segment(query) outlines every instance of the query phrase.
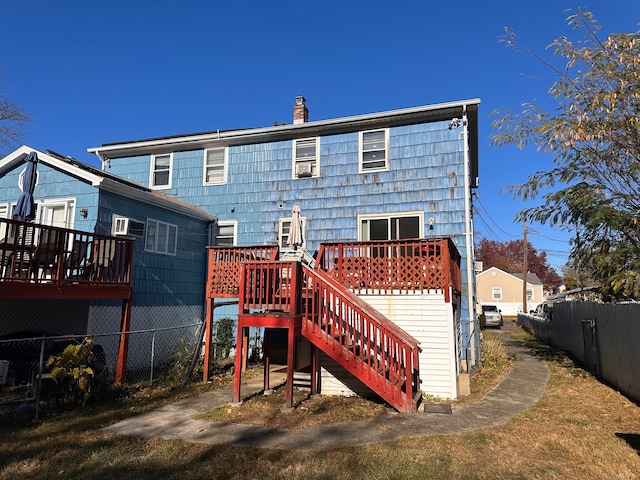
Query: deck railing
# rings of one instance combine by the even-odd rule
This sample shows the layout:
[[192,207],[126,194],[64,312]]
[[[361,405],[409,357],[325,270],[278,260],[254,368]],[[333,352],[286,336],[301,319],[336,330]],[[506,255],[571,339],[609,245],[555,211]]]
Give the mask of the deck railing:
[[354,295],[325,272],[314,270],[298,262],[266,261],[245,262],[240,268],[240,288],[239,301],[242,314],[254,314],[272,317],[281,313],[296,318],[302,334],[314,344],[401,412],[415,412],[420,395],[419,357],[419,344],[415,339],[361,299]]
[[243,262],[276,260],[278,256],[278,246],[266,246],[231,247],[208,247],[208,268],[207,295],[210,297],[237,297],[239,292],[240,278],[240,267]]
[[407,240],[321,243],[316,262],[316,268],[322,269],[344,286],[359,294],[374,293],[404,293],[412,291],[447,290],[451,287],[458,294],[461,290],[460,255],[451,239],[447,237],[440,238]]
[[297,314],[297,307],[300,296],[299,275],[300,264],[296,262],[278,261],[254,261],[241,264],[240,271],[240,306],[243,313],[250,313],[257,310],[293,314]]
[[131,239],[103,235],[8,219],[0,219],[0,280],[4,282],[21,283],[33,285],[77,285],[130,286],[133,243]]

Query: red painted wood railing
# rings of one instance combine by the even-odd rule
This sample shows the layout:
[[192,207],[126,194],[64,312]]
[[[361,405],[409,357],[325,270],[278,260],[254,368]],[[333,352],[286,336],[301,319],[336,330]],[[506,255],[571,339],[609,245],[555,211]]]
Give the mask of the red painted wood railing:
[[278,246],[249,246],[245,247],[208,247],[208,266],[207,295],[210,297],[238,297],[240,281],[240,265],[245,262],[271,260],[276,260],[278,257]]
[[419,342],[365,302],[346,289],[327,273],[303,267],[302,314],[302,335],[355,376],[400,412],[415,412],[421,395],[419,372]]
[[404,293],[411,291],[443,290],[447,293],[452,286],[455,294],[461,292],[460,255],[449,237],[408,240],[321,243],[316,262],[316,268],[322,269],[341,284],[357,293],[377,293],[381,294]]
[[[419,345],[416,340],[324,272],[313,270],[296,262],[246,262],[241,266],[239,297],[241,315],[254,314],[269,317],[285,314],[301,319],[301,334],[375,392],[400,412],[415,412],[421,395],[419,373]],[[256,317],[256,325],[261,323]]]
[[69,285],[130,286],[133,248],[133,240],[120,237],[114,237],[15,220],[0,219],[0,278],[7,282],[21,282],[33,285]]

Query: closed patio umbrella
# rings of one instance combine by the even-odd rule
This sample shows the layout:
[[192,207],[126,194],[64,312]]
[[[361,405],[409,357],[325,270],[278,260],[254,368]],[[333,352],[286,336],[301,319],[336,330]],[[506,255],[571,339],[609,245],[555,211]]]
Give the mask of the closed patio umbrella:
[[36,181],[37,165],[38,160],[37,153],[32,151],[25,160],[26,164],[26,168],[21,182],[22,193],[15,208],[14,215],[19,221],[32,220],[35,218],[36,212],[33,196]]
[[291,247],[295,250],[302,246],[304,241],[302,233],[302,222],[300,216],[300,207],[296,203],[293,207],[289,235],[287,243],[289,247]]

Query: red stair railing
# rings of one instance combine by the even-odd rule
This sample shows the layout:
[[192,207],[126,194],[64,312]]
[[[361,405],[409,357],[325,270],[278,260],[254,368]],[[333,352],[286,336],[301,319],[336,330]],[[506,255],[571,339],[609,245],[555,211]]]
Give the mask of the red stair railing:
[[415,412],[421,395],[419,372],[419,342],[397,326],[376,310],[350,292],[324,272],[303,267],[302,308],[302,335],[336,361],[400,412]]

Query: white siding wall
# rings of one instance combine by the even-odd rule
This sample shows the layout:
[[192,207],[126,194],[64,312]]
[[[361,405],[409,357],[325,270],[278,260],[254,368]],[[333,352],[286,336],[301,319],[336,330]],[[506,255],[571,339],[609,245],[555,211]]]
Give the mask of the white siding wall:
[[[453,399],[457,398],[457,370],[454,321],[452,304],[444,302],[444,295],[440,293],[433,293],[426,295],[391,295],[359,296],[420,342],[420,376],[422,380],[422,391],[433,396]],[[321,386],[323,394],[346,395],[364,395],[367,389],[352,380],[350,376],[326,356],[321,356]]]

